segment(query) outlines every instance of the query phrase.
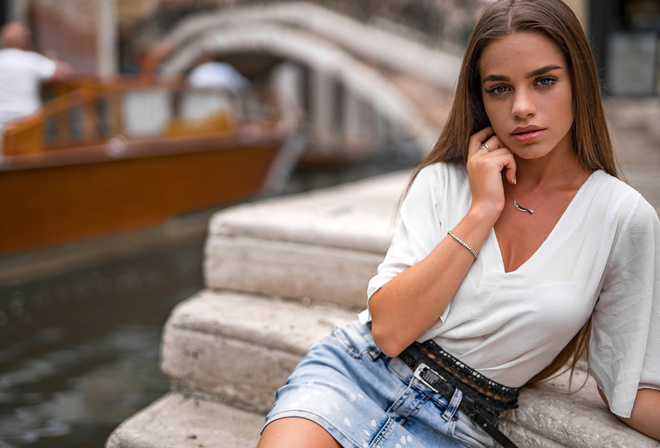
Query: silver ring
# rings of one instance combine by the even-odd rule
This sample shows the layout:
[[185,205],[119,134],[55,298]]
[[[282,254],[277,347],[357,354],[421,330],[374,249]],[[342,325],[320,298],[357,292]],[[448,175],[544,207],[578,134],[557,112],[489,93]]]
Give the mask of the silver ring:
[[485,143],[484,142],[480,148],[484,148],[485,149],[489,152],[490,152],[493,150]]

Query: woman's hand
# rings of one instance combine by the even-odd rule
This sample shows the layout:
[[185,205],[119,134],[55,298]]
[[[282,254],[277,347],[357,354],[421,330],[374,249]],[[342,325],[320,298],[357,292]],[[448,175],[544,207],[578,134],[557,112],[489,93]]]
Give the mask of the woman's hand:
[[471,210],[477,213],[494,224],[504,208],[505,202],[505,194],[502,181],[502,171],[508,182],[515,184],[516,164],[513,154],[507,147],[503,145],[490,126],[471,136],[469,142],[467,167],[473,197],[472,201]]
[[[368,305],[372,318],[372,332],[374,340],[383,353],[392,357],[397,356],[435,324],[447,307],[475,261],[473,254],[451,236],[445,236],[425,258],[404,270],[373,294]],[[508,182],[515,178],[516,166],[512,151],[501,144],[490,127],[472,135],[469,141],[469,150],[467,166],[472,193],[472,204],[467,214],[451,231],[478,254],[504,207],[504,190],[502,176],[503,169]]]

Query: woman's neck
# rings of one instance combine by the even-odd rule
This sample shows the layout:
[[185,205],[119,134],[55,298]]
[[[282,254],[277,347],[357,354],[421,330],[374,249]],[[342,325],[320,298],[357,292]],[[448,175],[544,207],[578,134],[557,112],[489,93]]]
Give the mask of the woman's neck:
[[516,157],[516,178],[518,187],[525,186],[528,188],[536,188],[546,186],[551,186],[566,179],[573,177],[582,166],[573,150],[560,153],[552,153],[545,157],[538,159],[525,159]]

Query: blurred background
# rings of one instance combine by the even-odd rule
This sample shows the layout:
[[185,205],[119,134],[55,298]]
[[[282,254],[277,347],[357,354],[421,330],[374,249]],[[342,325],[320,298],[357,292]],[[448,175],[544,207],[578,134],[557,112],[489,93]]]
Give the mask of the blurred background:
[[[45,80],[39,87],[41,106],[36,112],[4,124],[0,167],[0,447],[101,447],[116,426],[164,394],[170,385],[158,368],[160,331],[173,306],[202,288],[203,245],[209,216],[217,210],[241,202],[307,191],[415,166],[432,145],[446,119],[464,46],[486,0],[320,0],[314,1],[218,0],[0,0],[0,26],[19,21],[29,28],[31,49],[69,67],[65,77]],[[660,87],[658,48],[660,0],[570,0],[589,34],[605,92],[614,97],[654,103]]]

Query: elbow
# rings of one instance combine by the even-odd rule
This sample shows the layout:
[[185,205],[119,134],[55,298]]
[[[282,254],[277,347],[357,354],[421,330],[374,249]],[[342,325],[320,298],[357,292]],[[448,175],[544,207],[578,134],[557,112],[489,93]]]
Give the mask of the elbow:
[[418,336],[413,333],[415,326],[406,324],[407,320],[399,313],[398,303],[390,298],[391,294],[385,294],[386,288],[382,288],[372,295],[369,304],[369,308],[372,320],[371,325],[373,340],[380,351],[387,356],[393,358],[399,356]]
[[630,418],[625,418],[617,416],[624,423],[642,433],[656,440],[660,440],[660,390],[650,389],[639,389],[635,400]]
[[372,322],[372,333],[373,339],[376,345],[381,352],[389,357],[396,357],[407,348],[408,344],[396,337],[396,333],[386,328],[382,325],[378,325],[374,322]]

